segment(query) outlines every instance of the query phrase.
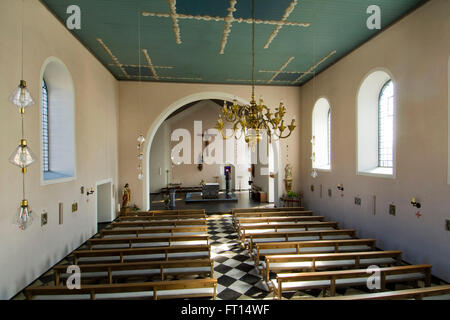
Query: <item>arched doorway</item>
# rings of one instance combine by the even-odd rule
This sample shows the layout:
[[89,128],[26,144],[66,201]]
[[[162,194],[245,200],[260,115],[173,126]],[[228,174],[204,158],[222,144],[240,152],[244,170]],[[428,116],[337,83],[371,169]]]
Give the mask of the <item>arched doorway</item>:
[[[153,140],[158,129],[165,120],[174,112],[186,105],[196,101],[212,99],[231,101],[235,99],[241,104],[246,104],[250,103],[246,100],[229,93],[219,92],[200,92],[187,96],[172,103],[162,112],[147,131],[146,136],[146,140],[143,163],[144,184],[143,193],[143,202],[142,207],[149,211],[150,205],[150,152]],[[281,186],[277,186],[275,190],[282,190]],[[279,196],[275,193],[275,199]],[[282,164],[278,161],[279,166]],[[279,167],[277,172],[280,172]]]

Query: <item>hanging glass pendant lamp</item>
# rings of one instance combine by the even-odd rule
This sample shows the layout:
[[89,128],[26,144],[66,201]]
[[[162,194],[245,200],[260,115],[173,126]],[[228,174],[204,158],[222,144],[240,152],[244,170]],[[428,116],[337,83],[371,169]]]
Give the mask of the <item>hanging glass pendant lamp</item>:
[[19,85],[10,96],[9,99],[15,106],[19,108],[21,120],[21,139],[19,144],[9,158],[10,163],[21,168],[22,178],[22,201],[20,202],[20,206],[15,214],[15,224],[17,224],[22,231],[26,229],[33,223],[33,215],[25,196],[25,175],[27,171],[27,167],[36,161],[36,157],[28,146],[24,133],[24,119],[25,109],[34,104],[34,100],[28,90],[26,82],[23,78],[23,48],[24,40],[23,42],[24,16],[23,11],[24,9],[23,0],[22,1],[22,15],[21,38],[22,49],[21,60],[21,74],[22,80],[20,80]]
[[9,100],[20,109],[22,114],[24,113],[24,109],[34,104],[34,101],[29,92],[27,88],[26,81],[24,80],[20,80],[19,86],[15,89],[11,95],[10,94]]
[[32,164],[34,161],[35,163],[36,158],[30,148],[28,147],[26,139],[21,139],[21,143],[20,144],[11,155],[9,159],[10,163],[11,163],[21,168],[25,168]]

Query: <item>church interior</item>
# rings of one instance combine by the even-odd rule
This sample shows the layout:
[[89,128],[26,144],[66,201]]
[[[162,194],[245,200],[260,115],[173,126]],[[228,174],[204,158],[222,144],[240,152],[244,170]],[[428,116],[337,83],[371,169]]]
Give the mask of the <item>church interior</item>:
[[0,300],[277,300],[303,301],[352,300],[450,300],[450,0],[214,0],[0,0],[0,134],[2,161],[0,165],[2,210],[0,214]]

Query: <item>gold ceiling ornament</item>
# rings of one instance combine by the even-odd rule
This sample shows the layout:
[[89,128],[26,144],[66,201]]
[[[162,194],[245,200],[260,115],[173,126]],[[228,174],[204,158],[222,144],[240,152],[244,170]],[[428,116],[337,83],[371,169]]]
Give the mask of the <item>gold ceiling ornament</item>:
[[[266,131],[269,138],[281,139],[288,138],[292,133],[296,126],[294,116],[289,125],[285,124],[284,116],[286,115],[286,108],[282,99],[279,106],[273,114],[270,108],[264,104],[261,96],[257,104],[255,97],[254,61],[255,55],[254,53],[255,33],[254,0],[252,0],[252,91],[250,103],[243,105],[238,104],[236,99],[233,100],[233,105],[229,106],[225,100],[218,119],[216,127],[221,133],[224,139],[228,139],[234,136],[237,140],[243,135],[246,141],[252,148],[253,152],[256,146],[262,139],[261,133]],[[232,128],[233,132],[229,137],[224,133],[225,125],[224,121],[233,123]],[[241,132],[238,138],[237,132]]]

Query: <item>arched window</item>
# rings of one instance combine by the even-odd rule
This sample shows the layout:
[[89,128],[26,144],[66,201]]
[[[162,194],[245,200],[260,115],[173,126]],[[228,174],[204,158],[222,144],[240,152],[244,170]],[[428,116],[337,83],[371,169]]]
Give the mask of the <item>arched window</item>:
[[43,78],[42,85],[42,141],[42,160],[44,173],[49,171],[49,132],[48,109],[48,91],[46,83]]
[[63,182],[75,179],[76,174],[75,163],[75,97],[73,83],[71,76],[66,66],[57,58],[52,57],[47,59],[42,68],[41,73],[41,134],[42,184]]
[[395,86],[390,75],[387,72],[379,70],[368,75],[362,83],[358,93],[357,110],[357,136],[358,158],[358,173],[391,177],[395,177],[395,150],[394,146],[395,138]]
[[313,123],[312,127],[313,145],[312,156],[313,164],[313,168],[318,169],[327,170],[331,170],[331,110],[330,105],[327,99],[321,98],[316,103],[313,110]]

